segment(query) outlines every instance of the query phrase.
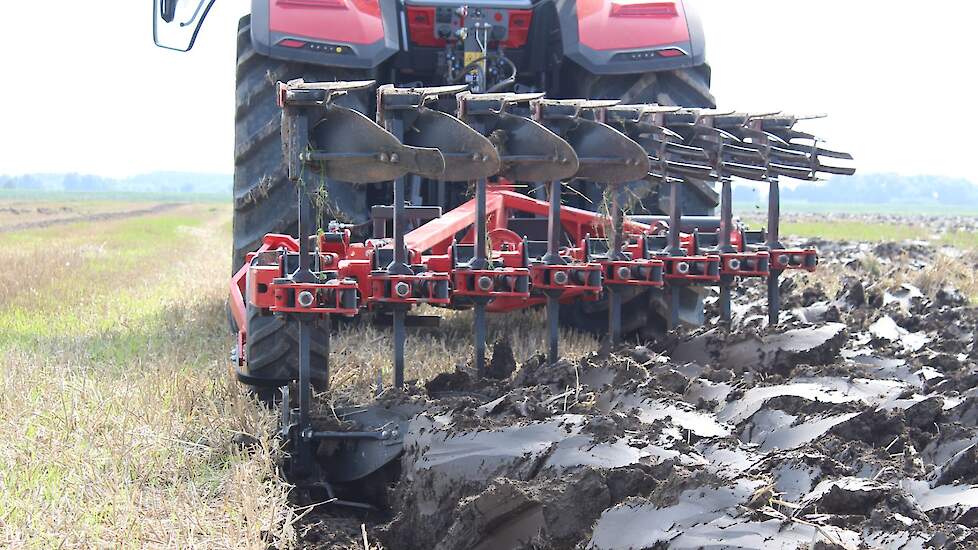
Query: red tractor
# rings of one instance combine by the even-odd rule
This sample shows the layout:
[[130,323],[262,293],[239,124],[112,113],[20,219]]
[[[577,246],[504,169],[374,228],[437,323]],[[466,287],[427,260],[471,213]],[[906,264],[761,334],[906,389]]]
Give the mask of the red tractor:
[[[607,334],[612,347],[633,331],[704,323],[704,298],[717,290],[720,320],[730,321],[732,288],[751,277],[767,280],[770,323],[779,322],[779,275],[788,270],[815,270],[818,261],[815,249],[786,249],[778,239],[778,178],[813,180],[824,174],[852,174],[854,169],[822,164],[820,157],[851,159],[848,154],[820,148],[818,137],[794,128],[800,117],[775,112],[753,113],[713,110],[701,25],[685,1],[587,0],[253,0],[251,13],[239,25],[234,198],[234,273],[229,301],[238,339],[233,355],[239,379],[270,397],[281,396],[283,436],[291,442],[293,474],[308,481],[348,482],[362,479],[397,458],[409,417],[381,406],[349,409],[357,421],[323,426],[311,416],[311,385],[327,385],[330,317],[377,313],[392,320],[394,386],[405,384],[406,314],[418,305],[473,310],[475,371],[486,376],[486,314],[546,305],[548,362],[558,361],[558,321]],[[156,43],[188,51],[214,0],[155,0]],[[769,183],[768,231],[749,231],[732,218],[732,177]],[[334,451],[323,471],[314,450],[324,441]]]

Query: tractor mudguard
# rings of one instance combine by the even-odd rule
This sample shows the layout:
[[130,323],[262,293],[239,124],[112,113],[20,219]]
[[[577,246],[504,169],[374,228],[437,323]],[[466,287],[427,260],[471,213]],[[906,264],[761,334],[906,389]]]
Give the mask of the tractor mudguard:
[[700,17],[688,0],[638,2],[633,0],[556,0],[564,54],[592,74],[629,74],[672,70],[698,66],[705,63],[705,35]]
[[336,67],[358,69],[371,69],[394,55],[399,49],[399,29],[396,3],[387,1],[375,0],[252,0],[251,36],[256,51],[272,58]]

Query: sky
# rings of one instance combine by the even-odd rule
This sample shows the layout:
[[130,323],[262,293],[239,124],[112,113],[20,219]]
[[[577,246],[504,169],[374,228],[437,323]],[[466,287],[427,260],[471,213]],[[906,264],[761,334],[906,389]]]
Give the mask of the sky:
[[[828,146],[853,151],[859,171],[946,175],[978,181],[973,168],[977,150],[978,113],[974,56],[978,55],[978,2],[951,0],[912,1],[904,0],[697,0],[707,31],[707,57],[713,68],[713,90],[721,108],[830,115],[827,119],[808,122],[804,128],[829,139]],[[160,170],[230,173],[233,169],[234,45],[238,18],[250,8],[248,0],[217,0],[193,51],[184,55],[154,47],[151,30],[151,0],[49,1],[4,2],[0,10],[0,63],[6,76],[0,90],[0,174],[13,175],[38,172],[77,172],[119,177]]]

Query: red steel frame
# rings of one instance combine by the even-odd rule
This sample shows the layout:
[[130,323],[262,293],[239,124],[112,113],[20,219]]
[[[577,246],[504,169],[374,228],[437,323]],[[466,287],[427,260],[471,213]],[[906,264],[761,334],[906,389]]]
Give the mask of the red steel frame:
[[[543,304],[547,300],[540,290],[552,288],[551,276],[562,269],[571,282],[563,287],[562,302],[597,299],[604,285],[619,284],[660,287],[666,284],[718,284],[721,276],[764,277],[773,269],[815,269],[818,254],[812,249],[765,251],[748,250],[740,231],[731,231],[731,244],[737,252],[722,254],[694,255],[694,235],[682,233],[680,241],[687,256],[645,258],[645,239],[666,232],[665,224],[648,225],[627,219],[622,223],[626,249],[634,260],[587,262],[583,246],[586,237],[605,238],[610,219],[595,212],[569,207],[561,207],[561,225],[576,246],[565,247],[562,254],[572,259],[568,266],[526,265],[523,239],[506,226],[515,213],[543,218],[548,215],[549,203],[521,194],[506,182],[490,186],[487,196],[487,223],[492,258],[498,269],[473,271],[453,264],[453,243],[474,243],[475,199],[469,201],[408,233],[405,237],[411,263],[427,266],[424,274],[392,278],[374,265],[374,251],[390,246],[390,239],[370,239],[362,243],[351,243],[348,230],[340,240],[319,238],[320,269],[337,273],[336,279],[316,287],[322,290],[355,289],[358,294],[357,306],[372,309],[380,304],[401,303],[409,305],[424,303],[446,307],[468,307],[465,298],[480,294],[493,297],[486,309],[499,313]],[[246,299],[259,307],[287,312],[295,310],[295,306],[285,307],[275,280],[284,276],[280,265],[250,265],[259,254],[277,251],[298,253],[298,240],[288,235],[270,234],[265,236],[260,248],[246,257],[246,263],[231,278],[229,303],[232,316],[238,328],[238,362],[245,363]],[[499,281],[527,277],[534,292],[499,288]],[[359,309],[330,304],[316,306],[329,314],[354,315]],[[497,281],[493,291],[481,291],[471,283],[480,275]],[[416,291],[411,295],[399,296],[392,292],[393,284],[402,280]],[[430,292],[434,284],[442,282],[459,290],[442,296]],[[629,281],[620,280],[615,273],[624,266],[639,275]],[[597,285],[592,274],[601,271]]]

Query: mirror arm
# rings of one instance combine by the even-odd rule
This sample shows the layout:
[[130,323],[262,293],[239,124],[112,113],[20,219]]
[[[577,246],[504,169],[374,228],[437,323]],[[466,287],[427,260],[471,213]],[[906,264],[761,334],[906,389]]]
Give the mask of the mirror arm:
[[[180,27],[184,27],[188,26],[195,21],[200,14],[202,9],[204,5],[209,0],[200,0],[193,14],[187,21],[180,23]],[[210,0],[211,4],[215,1],[214,0]]]

